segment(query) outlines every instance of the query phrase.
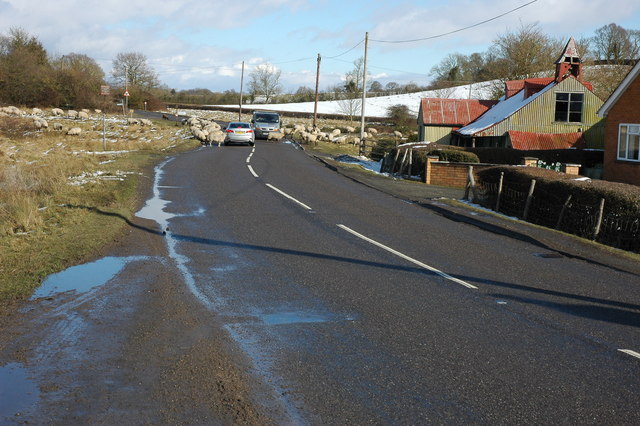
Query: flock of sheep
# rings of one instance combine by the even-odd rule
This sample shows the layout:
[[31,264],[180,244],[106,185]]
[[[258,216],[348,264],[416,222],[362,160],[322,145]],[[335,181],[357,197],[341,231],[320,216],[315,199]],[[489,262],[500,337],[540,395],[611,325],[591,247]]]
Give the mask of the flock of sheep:
[[[359,144],[360,133],[353,127],[347,126],[342,129],[336,128],[328,132],[313,127],[297,124],[291,127],[285,127],[279,132],[270,133],[268,139],[279,141],[285,137],[313,144],[321,141],[332,142],[338,144]],[[222,144],[225,138],[225,133],[221,126],[213,120],[193,116],[186,120],[185,124],[189,126],[192,136],[205,145]],[[49,128],[49,123],[44,117],[44,113],[41,109],[33,108],[29,113],[12,106],[0,107],[0,116],[32,117],[34,125],[38,130],[44,130]],[[65,111],[59,108],[53,108],[50,116],[78,120],[86,120],[90,118],[91,111],[84,109],[80,111],[70,110]],[[152,122],[146,119],[127,118],[127,125],[152,126]],[[365,139],[375,138],[379,132],[374,128],[367,128],[364,134]],[[66,134],[72,136],[79,136],[83,130],[79,127],[71,127],[66,130]],[[53,131],[65,131],[65,128],[61,122],[57,121],[52,124]],[[392,134],[399,139],[403,137],[402,133],[396,131]],[[92,113],[101,114],[101,110],[95,109]]]
[[[300,124],[297,124],[292,127],[286,127],[278,132],[271,132],[267,139],[278,141],[286,137],[312,144],[321,141],[331,142],[339,144],[358,144],[360,136],[354,127],[348,126],[344,128],[345,133],[340,128],[335,128],[329,132],[324,132],[317,128]],[[189,126],[192,136],[205,145],[210,145],[215,143],[220,144],[224,142],[225,134],[221,126],[214,121],[193,116],[184,122]],[[365,139],[370,139],[376,136],[378,132],[375,128],[368,128],[364,135]],[[395,131],[393,136],[399,139],[403,137],[402,133]]]
[[[13,106],[0,107],[0,117],[4,116],[23,117],[32,117],[34,126],[39,130],[49,129],[49,122],[44,118],[45,112],[38,108],[32,108],[30,112],[25,111]],[[65,111],[59,108],[52,108],[50,114],[52,117],[66,118],[74,120],[88,120],[92,111],[85,109],[80,111],[72,110]],[[66,134],[72,136],[79,136],[82,132],[81,127],[71,127],[66,130],[61,122],[56,121],[52,125],[53,130],[58,131],[66,131]],[[126,120],[128,125],[152,126],[153,124],[149,119],[138,119],[130,118]],[[99,114],[103,112],[96,108],[92,113]]]

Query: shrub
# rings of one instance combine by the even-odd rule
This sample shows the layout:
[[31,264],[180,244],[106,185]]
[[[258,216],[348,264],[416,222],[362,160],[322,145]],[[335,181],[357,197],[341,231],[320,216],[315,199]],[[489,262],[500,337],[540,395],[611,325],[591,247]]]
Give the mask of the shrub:
[[440,161],[447,161],[457,163],[479,163],[480,161],[477,155],[473,153],[459,150],[441,149],[429,151],[428,150],[427,155],[438,155]]

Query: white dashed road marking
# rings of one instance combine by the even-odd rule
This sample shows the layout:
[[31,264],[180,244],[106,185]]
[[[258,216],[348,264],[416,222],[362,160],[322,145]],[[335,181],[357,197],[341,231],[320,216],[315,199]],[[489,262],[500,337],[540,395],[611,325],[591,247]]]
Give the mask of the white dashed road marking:
[[465,281],[459,279],[410,257],[391,248],[365,236],[351,229],[344,225],[338,224],[337,226],[344,230],[361,239],[379,247],[393,254],[432,272],[446,279],[471,289],[477,289],[477,287]]

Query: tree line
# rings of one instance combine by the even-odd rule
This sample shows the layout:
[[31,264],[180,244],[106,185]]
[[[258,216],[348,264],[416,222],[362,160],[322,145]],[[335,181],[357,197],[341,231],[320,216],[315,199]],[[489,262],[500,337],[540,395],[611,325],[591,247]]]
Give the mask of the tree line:
[[[221,93],[202,88],[176,91],[161,83],[157,74],[149,64],[145,55],[135,52],[119,53],[112,63],[112,69],[108,78],[95,60],[83,54],[73,53],[51,57],[36,37],[19,28],[11,28],[7,34],[0,34],[0,103],[29,106],[55,106],[81,109],[90,108],[113,109],[125,90],[129,93],[128,106],[135,108],[161,109],[165,102],[201,104],[239,104],[241,94],[232,89]],[[466,55],[458,53],[449,54],[431,69],[432,82],[427,85],[370,82],[367,88],[369,97],[447,88],[476,82],[495,81],[494,97],[502,96],[502,81],[553,75],[553,65],[566,42],[546,35],[537,24],[527,24],[514,31],[497,36],[487,51]],[[584,78],[594,84],[594,92],[605,100],[640,57],[640,30],[626,29],[612,22],[596,30],[593,37],[576,39],[584,65],[595,65],[584,69]],[[263,64],[250,72],[246,97],[249,102],[307,102],[315,100],[315,90],[304,85],[291,93],[283,94],[279,70],[268,64]],[[344,82],[327,88],[319,93],[319,100],[338,100],[343,102],[345,111],[356,111],[359,107],[357,99],[361,97],[363,59],[354,61],[354,68],[346,73]],[[108,96],[101,95],[100,87],[108,84],[113,88]]]
[[[432,68],[431,74],[434,78],[430,88],[436,89],[472,83],[496,80],[494,97],[501,97],[502,81],[551,76],[554,72],[554,64],[567,41],[548,36],[540,28],[538,24],[521,25],[518,30],[498,36],[487,51],[466,55],[458,53],[449,54],[439,63]],[[585,80],[592,82],[594,86],[594,92],[603,99],[607,98],[640,57],[640,30],[626,29],[614,23],[596,29],[592,37],[576,38],[577,49],[585,66],[583,70]]]

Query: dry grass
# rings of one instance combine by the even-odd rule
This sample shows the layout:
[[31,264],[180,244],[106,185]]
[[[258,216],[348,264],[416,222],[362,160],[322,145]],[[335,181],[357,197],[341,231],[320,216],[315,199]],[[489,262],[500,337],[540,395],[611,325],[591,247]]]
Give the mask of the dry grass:
[[[125,118],[112,116],[106,119],[106,141],[107,151],[103,151],[102,115],[85,121],[47,117],[50,129],[41,131],[35,129],[32,118],[0,117],[0,311],[6,301],[27,297],[45,276],[85,259],[113,238],[124,227],[122,217],[130,217],[136,204],[135,197],[139,173],[152,162],[172,151],[197,147],[197,142],[187,137],[185,129],[159,121],[152,127],[126,126]],[[83,132],[78,136],[66,136],[66,129],[79,126]],[[63,124],[64,131],[52,130],[55,122]],[[105,211],[118,215],[104,215]]]

